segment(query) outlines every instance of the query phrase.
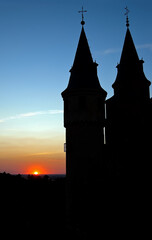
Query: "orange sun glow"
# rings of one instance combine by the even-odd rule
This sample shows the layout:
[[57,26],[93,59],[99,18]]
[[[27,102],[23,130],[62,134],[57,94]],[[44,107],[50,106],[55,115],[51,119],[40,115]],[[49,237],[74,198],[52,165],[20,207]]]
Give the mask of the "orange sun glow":
[[26,172],[26,174],[37,176],[42,174],[43,175],[48,174],[47,170],[42,166],[40,165],[32,165],[30,166],[29,166]]

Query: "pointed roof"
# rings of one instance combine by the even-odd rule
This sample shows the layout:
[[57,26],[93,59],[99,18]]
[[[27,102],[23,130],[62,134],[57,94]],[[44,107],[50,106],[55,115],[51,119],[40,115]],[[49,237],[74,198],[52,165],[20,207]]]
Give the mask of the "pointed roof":
[[122,52],[120,61],[120,65],[122,64],[126,64],[131,63],[129,64],[135,63],[139,61],[139,58],[134,44],[129,28],[127,28],[125,39]]
[[84,29],[83,25],[82,23],[82,28],[78,44],[75,56],[73,65],[70,71],[72,73],[71,74],[68,86],[66,90],[64,92],[76,90],[88,90],[86,89],[93,90],[98,90],[101,92],[102,90],[103,95],[106,96],[106,92],[104,91],[100,85],[99,80],[97,74],[97,68],[98,64],[95,62],[93,62],[93,59],[90,50],[88,42]]
[[134,89],[134,92],[138,86],[142,87],[140,86],[150,85],[150,81],[145,77],[143,70],[143,65],[144,61],[139,59],[133,40],[129,29],[129,25],[126,25],[127,27],[126,35],[120,60],[120,62],[117,66],[118,71],[116,79],[112,86],[113,87],[115,92],[122,92],[122,89],[126,89],[126,93],[129,89],[129,92]]
[[84,29],[83,25],[82,28],[80,36],[78,45],[74,60],[73,67],[77,67],[86,65],[87,64],[93,63],[93,61],[92,57],[88,43]]

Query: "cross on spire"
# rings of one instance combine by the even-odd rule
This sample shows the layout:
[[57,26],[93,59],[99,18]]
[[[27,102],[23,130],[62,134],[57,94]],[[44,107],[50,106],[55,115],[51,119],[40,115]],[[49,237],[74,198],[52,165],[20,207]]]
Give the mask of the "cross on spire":
[[82,13],[82,19],[81,24],[84,25],[85,24],[83,12],[84,13],[88,11],[84,10],[83,11],[83,7],[82,5],[82,10],[80,11],[78,11],[78,13]]
[[126,25],[128,29],[129,26],[129,17],[128,19],[129,10],[127,6],[126,6],[125,10],[127,11],[125,12],[126,18]]

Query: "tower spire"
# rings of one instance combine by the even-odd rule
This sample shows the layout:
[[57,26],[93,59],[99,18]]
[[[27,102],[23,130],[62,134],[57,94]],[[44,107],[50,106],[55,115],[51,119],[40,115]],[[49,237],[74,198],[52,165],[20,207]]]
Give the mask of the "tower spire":
[[83,7],[82,5],[82,10],[80,11],[78,11],[78,13],[82,13],[82,18],[81,25],[83,26],[85,24],[83,12],[84,13],[88,11],[84,10],[83,11]]
[[126,24],[127,28],[125,39],[121,55],[120,62],[117,66],[118,71],[116,79],[112,86],[114,90],[115,94],[124,95],[129,96],[135,97],[135,96],[148,98],[149,91],[147,90],[146,90],[144,94],[141,89],[149,89],[150,83],[145,76],[143,71],[143,67],[142,65],[144,61],[139,59],[139,57],[132,37],[130,32],[129,25],[128,14],[129,10],[126,6],[126,11],[125,15],[127,16],[126,20]]
[[126,16],[126,27],[129,28],[129,17],[128,19],[129,10],[127,6],[126,6],[125,10],[126,10],[125,14]]

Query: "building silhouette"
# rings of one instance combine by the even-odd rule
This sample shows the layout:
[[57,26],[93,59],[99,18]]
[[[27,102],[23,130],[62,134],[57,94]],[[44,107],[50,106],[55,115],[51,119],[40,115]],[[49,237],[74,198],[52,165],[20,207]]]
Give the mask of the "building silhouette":
[[120,60],[120,62],[117,66],[117,74],[116,79],[112,86],[114,90],[114,94],[111,98],[106,101],[107,118],[106,131],[106,142],[109,149],[110,147],[110,160],[111,170],[109,167],[109,174],[125,176],[132,177],[147,175],[150,162],[149,152],[150,148],[151,140],[151,133],[152,108],[150,96],[150,82],[145,76],[143,69],[143,65],[144,61],[139,59],[131,34],[129,28],[129,24],[127,20],[127,29],[123,48]]
[[[105,101],[107,93],[100,85],[97,74],[97,63],[93,61],[92,57],[84,29],[84,20],[82,19],[82,28],[78,45],[73,65],[70,71],[71,74],[67,88],[61,93],[64,101],[64,125],[66,129],[66,167],[67,189],[67,215],[68,223],[73,231],[77,229],[81,232],[82,239],[87,239],[86,234],[90,235],[91,230],[94,236],[95,232],[99,234],[99,228],[97,219],[101,217],[102,229],[107,229],[107,220],[109,227],[116,231],[118,224],[123,232],[126,224],[126,218],[133,208],[133,202],[129,203],[128,198],[130,196],[137,200],[133,192],[134,187],[137,182],[136,191],[140,184],[140,190],[142,192],[140,183],[144,181],[150,174],[151,163],[149,154],[151,146],[152,126],[152,102],[149,89],[151,83],[146,77],[143,70],[143,65],[144,61],[139,59],[129,28],[128,15],[126,23],[127,29],[125,39],[121,55],[120,62],[117,66],[117,74],[116,79],[112,86],[114,90],[114,95],[109,99]],[[116,223],[115,215],[119,216],[119,222]],[[128,193],[125,200],[121,197]],[[81,239],[80,236],[75,239]],[[86,238],[82,237],[83,233]]]
[[96,177],[100,175],[100,167],[101,169],[104,147],[104,134],[103,130],[105,122],[105,101],[106,93],[100,85],[97,74],[97,63],[93,61],[84,29],[83,24],[78,45],[73,65],[70,71],[71,74],[68,86],[64,92],[61,93],[64,100],[64,125],[66,129],[66,170],[68,202],[67,205],[70,222],[72,221],[74,225],[81,219],[82,222],[85,222],[84,218],[86,218],[88,195],[88,188],[91,178],[96,179]]

